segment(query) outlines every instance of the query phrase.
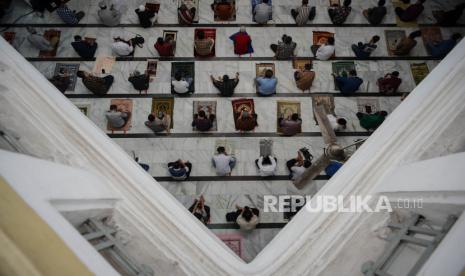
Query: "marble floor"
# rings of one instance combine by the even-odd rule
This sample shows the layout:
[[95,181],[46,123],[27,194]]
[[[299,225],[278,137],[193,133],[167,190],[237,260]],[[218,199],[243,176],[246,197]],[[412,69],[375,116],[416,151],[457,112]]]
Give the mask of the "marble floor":
[[[243,238],[243,259],[249,263],[267,245],[287,222],[281,213],[263,213],[263,195],[314,195],[328,180],[324,175],[300,191],[287,178],[286,161],[295,157],[297,150],[305,145],[316,158],[320,155],[325,145],[319,129],[313,118],[311,95],[321,93],[334,96],[336,114],[348,119],[347,129],[337,134],[340,145],[348,145],[359,139],[367,139],[370,134],[360,127],[356,114],[359,100],[372,99],[377,101],[380,109],[391,113],[401,102],[401,93],[410,93],[416,86],[410,68],[413,63],[426,63],[430,71],[441,61],[428,56],[422,38],[417,38],[418,44],[406,58],[388,57],[385,36],[385,30],[405,30],[407,34],[418,28],[400,28],[395,26],[395,18],[391,1],[386,2],[388,12],[381,26],[371,27],[361,15],[362,9],[375,5],[377,1],[352,0],[352,12],[343,26],[332,26],[326,11],[328,4],[327,0],[311,0],[310,5],[316,5],[317,14],[314,21],[303,27],[296,27],[289,10],[300,5],[300,0],[273,1],[273,21],[268,26],[258,26],[252,22],[250,0],[237,0],[237,20],[232,22],[215,22],[209,5],[212,1],[200,1],[199,24],[186,27],[177,24],[176,0],[160,0],[159,25],[148,29],[137,27],[138,19],[133,10],[146,0],[120,1],[126,8],[122,18],[122,27],[105,27],[100,24],[97,14],[99,1],[71,0],[68,5],[73,9],[85,11],[86,15],[78,26],[65,26],[55,13],[45,13],[43,18],[31,14],[23,17],[7,30],[17,32],[13,46],[47,78],[52,78],[57,62],[80,64],[80,70],[92,71],[94,61],[81,60],[70,46],[75,35],[96,37],[98,45],[96,56],[112,55],[110,47],[113,37],[120,36],[128,39],[140,33],[146,40],[144,47],[136,49],[135,59],[117,60],[110,73],[116,78],[107,96],[102,98],[94,97],[78,79],[74,90],[62,94],[57,91],[57,97],[68,97],[77,107],[88,107],[88,119],[107,134],[105,114],[113,98],[131,98],[134,104],[131,129],[125,134],[110,135],[114,141],[130,155],[134,152],[142,162],[151,166],[149,172],[176,199],[187,208],[199,195],[204,195],[212,213],[210,230],[217,234],[240,234]],[[170,95],[171,67],[173,60],[159,61],[157,72],[146,96],[140,96],[127,80],[131,71],[145,71],[148,58],[157,58],[158,54],[152,46],[164,30],[178,30],[178,38],[175,59],[195,62],[195,93],[187,98],[175,98],[172,135],[168,136],[154,136],[144,123],[151,109],[152,97]],[[311,91],[302,92],[294,85],[292,61],[276,61],[268,45],[277,42],[283,34],[291,35],[297,44],[296,56],[311,57],[312,31],[327,31],[335,33],[336,45],[336,58],[329,61],[313,61],[316,76]],[[303,123],[302,128],[303,134],[292,137],[282,137],[276,134],[277,101],[300,101]],[[355,96],[345,97],[335,90],[331,75],[332,63],[341,60],[354,60],[358,74],[364,81]],[[38,59],[38,50],[33,48],[27,40],[26,26],[34,26],[40,32],[52,28],[61,30],[61,39],[55,59]],[[234,128],[231,101],[240,97],[254,98],[259,125],[254,132],[241,135]],[[217,101],[217,131],[204,135],[192,130],[193,101]],[[278,82],[277,95],[269,98],[256,97],[254,88],[255,63],[275,63]],[[255,207],[261,210],[261,227],[251,232],[241,232],[225,220],[225,213],[233,211],[236,204]],[[226,140],[233,145],[237,163],[231,177],[216,177],[211,161],[217,140]],[[203,26],[216,27],[216,58],[195,61],[193,53],[194,28]],[[273,153],[278,158],[277,179],[264,179],[259,177],[254,161],[259,155],[259,141],[264,138],[273,139]],[[232,44],[228,37],[237,31],[240,24],[245,24],[252,38],[255,51],[251,57],[235,58]],[[233,75],[240,72],[240,81],[232,98],[219,97],[209,77],[226,74]],[[169,181],[166,163],[179,158],[188,160],[193,164],[192,179],[184,182]],[[390,97],[378,94],[377,79],[394,70],[399,71],[402,81],[398,94]],[[371,60],[355,60],[350,44],[369,40],[375,34],[381,38]],[[460,0],[430,0],[425,2],[425,9],[418,20],[419,24],[434,24],[432,11],[443,8],[450,9]],[[22,1],[14,1],[12,9],[0,20],[0,24],[11,24],[20,16],[29,12],[30,8]],[[441,28],[443,38],[457,32],[465,35],[465,16],[462,16],[457,27]]]

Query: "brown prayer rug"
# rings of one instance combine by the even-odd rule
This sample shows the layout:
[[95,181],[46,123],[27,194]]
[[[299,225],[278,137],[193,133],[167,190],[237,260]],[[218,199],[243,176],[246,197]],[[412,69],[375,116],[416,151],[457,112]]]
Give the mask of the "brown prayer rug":
[[[282,134],[282,130],[279,124],[281,118],[282,119],[286,119],[290,118],[292,114],[296,113],[299,114],[300,119],[301,117],[301,107],[300,102],[294,101],[279,101],[278,99],[277,104],[277,132]],[[299,134],[301,131],[300,129]]]
[[170,129],[174,128],[173,127],[173,123],[174,103],[174,98],[168,98],[164,97],[162,98],[158,98],[154,97],[153,99],[152,97],[152,110],[151,108],[152,113],[156,114],[159,112],[163,112],[171,117]]
[[388,55],[390,56],[394,56],[393,49],[394,51],[396,47],[399,42],[400,41],[404,38],[406,37],[406,32],[403,30],[385,30],[386,45],[387,47]]
[[414,80],[416,85],[417,85],[429,74],[429,70],[427,64],[425,63],[414,63],[410,65],[412,74]]

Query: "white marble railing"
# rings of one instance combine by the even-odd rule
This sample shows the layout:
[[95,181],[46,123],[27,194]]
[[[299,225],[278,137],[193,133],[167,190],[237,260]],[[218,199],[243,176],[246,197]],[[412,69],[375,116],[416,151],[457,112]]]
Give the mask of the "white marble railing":
[[[30,64],[1,38],[0,43],[0,123],[3,128],[12,131],[20,137],[21,145],[33,155],[101,174],[121,200],[115,210],[127,224],[127,231],[135,230],[131,238],[146,240],[145,249],[162,261],[169,264],[168,268],[191,275],[314,275],[325,273],[331,276],[330,263],[344,255],[343,245],[353,238],[358,225],[366,221],[365,214],[317,213],[300,212],[251,263],[246,264],[234,254],[165,190],[136,164],[126,153],[89,120]],[[353,194],[362,195],[374,193],[377,186],[389,172],[401,165],[417,161],[435,143],[440,143],[438,139],[465,107],[465,79],[463,75],[465,68],[465,41],[463,41],[426,78],[326,185],[318,194],[345,195]],[[351,262],[340,259],[340,266],[351,267],[346,274],[359,274],[359,267],[351,266]],[[368,251],[364,256],[360,251],[360,258],[372,257]]]

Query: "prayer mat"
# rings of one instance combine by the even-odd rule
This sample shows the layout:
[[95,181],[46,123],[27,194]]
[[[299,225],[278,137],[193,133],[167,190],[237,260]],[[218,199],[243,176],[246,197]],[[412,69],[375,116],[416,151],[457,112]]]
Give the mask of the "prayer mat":
[[[231,3],[232,5],[232,11],[233,11],[229,19],[225,20],[220,18],[216,13],[214,10],[214,21],[235,21],[236,19],[236,0],[228,0],[225,2]],[[221,0],[215,0],[214,2],[215,4],[220,3],[223,1]]]
[[[323,106],[326,114],[330,114],[335,115],[335,107],[334,98],[333,96],[321,95],[314,94],[313,96],[312,94],[312,111],[313,109],[314,111],[317,104],[318,103]],[[316,118],[315,112],[313,111],[313,115],[316,125],[318,125],[318,122]]]
[[425,27],[420,29],[421,31],[422,39],[427,51],[430,54],[426,45],[431,44],[435,42],[438,42],[443,40],[440,28],[438,27]]
[[[252,12],[252,16],[254,11],[256,5],[261,4],[262,2],[262,0],[251,0]],[[272,0],[269,0],[268,5],[271,5],[269,6],[273,7],[272,4]],[[273,12],[270,15],[269,20],[273,20],[272,16]],[[253,15],[252,18],[255,23],[255,19]]]
[[102,73],[102,69],[105,70],[105,73],[108,74],[111,72],[113,66],[116,61],[116,58],[112,56],[97,56],[95,61],[93,70],[92,71],[93,73],[100,74]]
[[119,128],[112,128],[107,122],[107,130],[111,131],[112,133],[115,131],[124,131],[125,134],[132,126],[132,120],[133,104],[133,100],[131,99],[112,99],[110,105],[115,105],[117,106],[117,110],[121,112],[130,112],[131,115],[129,117],[127,122],[123,127]]
[[193,101],[193,115],[198,114],[199,111],[203,110],[208,118],[211,114],[215,115],[215,119],[213,121],[211,131],[217,131],[216,109],[217,103],[216,101],[215,101]]
[[90,109],[90,105],[78,104],[76,104],[76,106],[85,116],[89,117]]
[[214,44],[212,50],[212,51],[209,55],[205,56],[200,56],[196,51],[194,46],[194,55],[195,57],[204,58],[215,57],[216,39],[216,29],[202,28],[197,28],[196,30],[195,28],[194,38],[196,38],[198,34],[199,31],[203,31],[205,33],[205,37],[206,39],[211,38],[214,40]]
[[74,91],[77,79],[77,73],[79,70],[80,64],[78,63],[57,63],[55,68],[54,75],[54,76],[58,75],[69,74],[70,76],[70,83],[67,89],[65,90],[70,91]]
[[232,104],[234,120],[235,126],[237,130],[237,119],[240,113],[243,109],[251,113],[254,113],[254,101],[253,99],[249,99],[244,98],[240,99],[232,100]]
[[[333,62],[332,65],[332,72],[337,76],[346,77],[349,75],[349,71],[357,69],[355,67],[355,63],[352,61],[343,61],[341,62]],[[337,87],[335,82],[334,80],[335,89],[338,89],[335,87]]]
[[376,112],[380,111],[380,107],[379,100],[375,98],[357,98],[357,104],[358,112],[370,114],[376,113]]
[[272,70],[274,74],[276,73],[275,70],[275,64],[273,63],[259,63],[257,64],[256,65],[256,77],[264,77],[266,70],[270,69],[271,70]]
[[334,39],[334,33],[322,31],[313,31],[313,45],[320,45],[320,46],[326,43],[327,43],[329,37],[333,37]]
[[[186,95],[193,93],[194,93],[195,89],[195,63],[193,62],[172,62],[171,65],[171,79],[174,80],[174,77],[177,71],[181,72],[182,76],[182,78],[188,79],[192,79],[192,82]],[[175,94],[173,86],[171,84],[171,94]]]
[[151,112],[154,114],[158,114],[158,112],[163,112],[171,117],[170,128],[171,129],[173,128],[173,124],[174,102],[174,98],[168,98],[164,97],[162,98],[158,98],[154,97],[153,99],[152,97],[152,107]]
[[390,56],[394,56],[393,50],[394,50],[399,42],[400,41],[404,38],[406,37],[406,32],[403,30],[385,30],[386,45],[387,47],[388,55]]
[[182,4],[185,4],[186,5],[188,9],[190,9],[194,7],[196,10],[196,11],[195,15],[193,19],[193,23],[198,23],[199,21],[199,10],[200,12],[199,5],[199,0],[178,0],[178,8],[181,7]]
[[8,42],[11,44],[13,44],[13,42],[16,36],[16,33],[14,32],[4,32],[3,34],[3,38]]
[[292,63],[293,69],[304,70],[306,64],[312,64],[312,60],[307,58],[302,58],[294,57],[292,61]]
[[[396,15],[396,24],[398,27],[402,27],[406,28],[411,27],[409,28],[414,28],[418,26],[417,20],[405,22],[403,21]],[[392,1],[393,6],[394,10],[395,8],[399,7],[405,10],[410,4],[405,4],[401,1]],[[413,1],[410,2],[412,2],[411,4],[413,4]]]
[[155,77],[156,76],[157,66],[158,60],[154,59],[147,59],[147,66],[146,71],[151,77]]
[[269,139],[261,139],[259,142],[260,152],[260,156],[264,156],[264,157],[268,156],[272,156],[273,154],[272,147],[273,149],[273,140]]
[[244,239],[242,235],[235,233],[226,233],[224,234],[216,234],[220,240],[221,240],[234,252],[242,259],[243,259],[243,239]]
[[160,8],[160,4],[158,3],[146,3],[145,6],[146,9],[150,11],[152,11],[156,13],[158,13]]
[[[300,102],[292,101],[279,101],[278,99],[277,104],[277,131],[280,135],[282,132],[282,130],[279,124],[281,118],[284,119],[290,118],[292,114],[296,113],[300,115],[298,116],[301,117],[301,109]],[[301,131],[300,129],[299,134]]]
[[414,80],[416,85],[417,85],[428,75],[429,71],[428,67],[426,63],[414,63],[410,65],[410,66],[412,74]]
[[49,51],[40,51],[39,53],[39,57],[42,58],[55,57],[56,55],[57,49],[60,41],[61,31],[57,30],[46,30],[43,35],[46,40],[51,41],[52,38],[57,37],[57,41],[53,50]]
[[329,6],[341,6],[340,4],[340,0],[329,0]]
[[163,33],[163,37],[166,42],[167,38],[171,37],[172,41],[174,42],[173,49],[173,55],[174,55],[176,51],[176,47],[177,33],[179,31],[173,30],[164,30]]
[[213,155],[215,155],[219,152],[217,152],[218,147],[222,146],[223,147],[225,148],[227,154],[233,156],[235,155],[235,148],[233,144],[229,141],[225,139],[220,139],[215,141],[215,145],[213,151]]

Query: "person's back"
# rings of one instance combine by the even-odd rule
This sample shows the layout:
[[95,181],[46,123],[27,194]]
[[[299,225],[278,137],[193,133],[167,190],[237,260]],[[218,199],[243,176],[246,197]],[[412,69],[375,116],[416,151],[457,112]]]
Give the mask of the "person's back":
[[[241,214],[237,217],[236,222],[239,226],[242,231],[249,231],[255,229],[257,225],[259,222],[259,217],[251,211],[249,207],[245,207]],[[258,209],[257,212],[258,214]]]
[[233,95],[235,88],[238,84],[239,80],[237,77],[234,79],[229,79],[229,77],[227,77],[223,76],[223,80],[222,81],[214,80],[213,81],[214,86],[220,91],[221,96],[225,96],[225,97]]
[[417,42],[414,38],[409,37],[405,37],[403,38],[402,38],[393,50],[392,52],[396,55],[402,56],[404,55],[408,55],[412,49],[416,46]]
[[144,124],[149,128],[155,133],[157,133],[165,131],[169,132],[169,129],[171,121],[170,117],[171,116],[160,113],[156,116],[155,117],[152,113],[148,116],[148,120]]
[[90,74],[86,74],[81,71],[78,71],[77,76],[81,78],[84,85],[88,89],[94,94],[99,95],[103,95],[107,94],[112,84],[114,79],[113,76],[109,75],[105,77],[100,77],[94,76]]
[[83,40],[78,36],[75,36],[75,41],[71,43],[72,46],[79,56],[83,58],[93,58],[97,49],[98,45],[95,41],[91,44]]
[[[437,23],[441,26],[452,26],[456,25],[458,20],[461,18],[463,11],[465,8],[465,2],[461,4],[456,6],[454,10],[447,11],[443,13],[440,19]],[[434,16],[434,11],[433,14]]]
[[135,89],[140,91],[145,90],[146,90],[149,88],[150,76],[147,74],[139,74],[137,71],[136,73],[129,77],[128,81],[131,82],[131,83]]
[[297,117],[298,118],[293,118],[285,119],[281,120],[280,124],[282,135],[287,136],[293,136],[300,132],[301,130],[302,120]]
[[256,23],[257,22],[259,24],[266,24],[270,19],[270,18],[272,11],[272,6],[267,3],[263,2],[255,6],[254,13],[255,13],[254,18]]
[[245,32],[240,32],[236,34],[235,34],[233,38],[232,38],[234,42],[234,53],[240,55],[249,53],[249,46],[251,43],[251,37]]
[[402,81],[398,76],[399,76],[399,72],[395,71],[389,74],[388,74],[383,78],[378,79],[377,84],[378,84],[380,93],[385,94],[391,94],[396,92]]
[[404,12],[399,15],[399,17],[401,20],[406,22],[416,20],[419,15],[421,14],[424,9],[423,3],[420,1],[419,1],[416,3],[411,5],[404,10]]
[[328,13],[331,20],[334,25],[341,25],[345,22],[351,11],[351,6],[350,8],[351,1],[349,0],[345,0],[343,4],[343,6],[331,7],[328,9]]
[[351,71],[351,72],[348,77],[342,77],[340,76],[336,77],[336,82],[338,87],[340,91],[343,95],[351,95],[357,91],[362,83],[363,83],[363,80],[356,76],[355,71]]
[[197,130],[202,131],[207,131],[211,129],[213,125],[214,115],[212,114],[211,113],[208,119],[205,112],[206,111],[200,110],[199,113],[194,115],[194,119],[192,123],[192,126],[196,128]]
[[429,50],[432,57],[439,58],[443,58],[455,47],[456,43],[456,39],[452,38],[449,39],[445,40],[444,40],[436,44],[430,45],[428,45]]
[[233,6],[228,2],[222,2],[215,5],[215,12],[216,14],[220,20],[229,20],[233,12]]
[[368,18],[369,23],[373,25],[379,25],[383,19],[387,12],[387,11],[386,7],[382,6],[378,6],[369,10],[367,20]]
[[296,43],[291,41],[290,43],[280,42],[279,41],[276,53],[276,58],[279,59],[283,60],[292,58],[294,56],[294,52],[296,48],[297,44]]
[[118,56],[126,56],[131,55],[134,51],[134,47],[123,41],[116,41],[112,44],[111,48],[113,53],[114,53]]
[[296,10],[297,14],[295,18],[296,24],[299,26],[305,25],[309,19],[310,14],[312,9],[309,5],[308,7],[308,1],[307,4],[303,5]]
[[315,72],[311,70],[311,65],[309,64],[307,69],[307,65],[304,66],[306,66],[305,70],[301,71],[297,71],[295,74],[296,84],[297,87],[303,91],[310,90],[311,87],[313,83],[315,76]]
[[185,180],[189,177],[192,167],[192,165],[189,161],[176,160],[178,161],[168,163],[168,170],[173,180],[181,181]]
[[160,57],[169,57],[174,55],[173,52],[173,42],[169,41],[164,41],[163,38],[159,38],[155,44],[154,47],[157,51]]
[[105,115],[108,121],[109,125],[113,128],[119,128],[123,127],[126,123],[125,117],[126,118],[128,117],[127,113],[120,112],[112,110],[109,110]]
[[212,50],[215,42],[213,38],[206,38],[204,33],[202,36],[199,32],[199,37],[194,41],[194,45],[196,53],[201,56],[207,56],[211,54],[212,54]]
[[121,20],[121,16],[122,16],[121,12],[113,8],[113,5],[109,10],[105,5],[100,7],[101,8],[98,12],[98,15],[100,19],[105,26],[113,27],[119,25]]
[[178,10],[178,17],[179,23],[185,25],[189,25],[193,23],[196,10],[195,9],[195,8],[188,9],[186,5],[184,3]]
[[217,175],[222,176],[224,176],[230,174],[231,172],[230,162],[232,161],[232,157],[223,153],[216,154],[218,155],[213,156],[213,162],[214,162]]
[[140,25],[144,28],[148,28],[152,26],[152,18],[155,17],[155,12],[148,10],[142,5],[137,9],[135,11],[139,19]]
[[[316,59],[321,60],[329,60],[335,53],[335,45],[334,47],[335,41],[333,37],[329,37],[326,43],[318,47],[318,48],[314,54],[315,54]],[[315,46],[311,46],[313,47],[317,47],[316,44]]]
[[385,111],[381,111],[373,114],[369,114],[357,113],[357,117],[359,118],[360,124],[361,126],[367,130],[372,130],[378,128],[382,123],[384,121],[387,114]]
[[267,70],[264,77],[258,77],[256,78],[257,88],[257,92],[261,95],[265,96],[269,96],[276,93],[277,80],[273,75],[273,71],[269,70]]
[[182,78],[181,74],[179,72],[175,74],[175,77],[173,81],[172,79],[172,84],[174,92],[181,94],[185,94],[189,92],[189,89],[190,85],[186,80]]

